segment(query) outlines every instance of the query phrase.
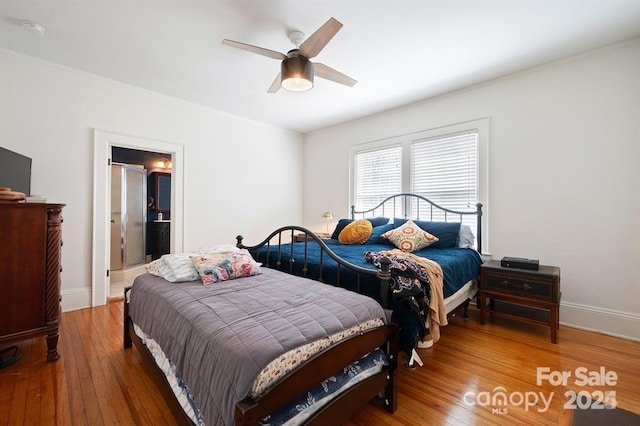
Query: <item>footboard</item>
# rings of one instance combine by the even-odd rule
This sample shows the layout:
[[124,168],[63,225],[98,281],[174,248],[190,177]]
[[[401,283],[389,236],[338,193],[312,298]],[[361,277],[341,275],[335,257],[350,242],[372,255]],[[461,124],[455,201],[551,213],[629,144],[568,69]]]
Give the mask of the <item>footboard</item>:
[[335,397],[319,411],[314,414],[305,424],[338,424],[348,418],[378,394],[384,391],[384,408],[393,414],[397,408],[397,392],[395,371],[397,367],[397,356],[399,344],[399,331],[397,325],[388,325],[372,329],[347,339],[317,354],[258,400],[247,398],[236,405],[235,416],[237,425],[256,425],[259,420],[320,383],[377,348],[384,348],[387,356],[388,364],[382,371],[349,388]]
[[[389,262],[381,261],[380,269],[362,267],[349,262],[340,257],[326,245],[323,239],[319,237],[312,231],[300,226],[285,226],[274,231],[260,243],[249,247],[243,243],[243,236],[237,235],[237,247],[247,249],[257,262],[261,262],[266,267],[280,270],[292,274],[310,278],[322,282],[349,289],[373,297],[386,309],[391,309]],[[304,242],[296,243],[296,237]]]

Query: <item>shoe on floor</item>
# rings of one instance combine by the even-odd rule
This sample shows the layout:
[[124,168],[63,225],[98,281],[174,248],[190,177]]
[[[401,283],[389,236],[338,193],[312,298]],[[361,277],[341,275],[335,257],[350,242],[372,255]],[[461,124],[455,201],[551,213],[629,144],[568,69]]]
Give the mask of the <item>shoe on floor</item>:
[[432,347],[434,343],[431,334],[427,334],[424,338],[423,340],[419,340],[417,344],[417,347],[422,349],[425,348],[430,348]]

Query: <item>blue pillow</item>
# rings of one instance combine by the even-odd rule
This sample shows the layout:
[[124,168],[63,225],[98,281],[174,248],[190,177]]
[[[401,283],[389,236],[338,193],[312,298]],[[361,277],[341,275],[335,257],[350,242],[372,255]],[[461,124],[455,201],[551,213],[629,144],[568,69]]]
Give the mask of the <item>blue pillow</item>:
[[394,228],[397,227],[398,227],[404,224],[409,220],[405,218],[394,218],[393,220]]
[[440,240],[429,246],[429,248],[450,248],[457,247],[461,223],[457,222],[441,222],[419,221],[414,221],[420,228],[437,237]]
[[386,232],[395,228],[397,226],[394,224],[387,224],[383,225],[374,227],[372,233],[367,242],[367,244],[385,244],[394,245],[390,241],[385,238],[382,238],[382,234]]
[[[336,227],[331,236],[331,238],[337,240],[341,231],[349,224],[355,220],[351,219],[340,219],[337,224]],[[389,219],[382,217],[377,217],[375,218],[365,218],[371,223],[374,228],[388,223]]]
[[374,228],[380,226],[387,224],[388,224],[389,220],[389,218],[381,217],[376,217],[372,218],[366,218],[368,221],[372,223],[372,225]]
[[337,224],[336,227],[331,236],[331,238],[337,240],[340,233],[349,223],[353,222],[353,219],[340,219]]

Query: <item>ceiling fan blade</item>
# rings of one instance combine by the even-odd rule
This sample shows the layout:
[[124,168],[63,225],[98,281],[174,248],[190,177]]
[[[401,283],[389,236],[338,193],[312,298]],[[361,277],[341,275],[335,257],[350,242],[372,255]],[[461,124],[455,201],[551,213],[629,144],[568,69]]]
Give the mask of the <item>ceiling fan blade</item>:
[[278,73],[278,74],[273,82],[269,88],[267,92],[270,93],[276,93],[279,89],[281,86],[281,73]]
[[339,21],[332,17],[323,25],[304,41],[299,47],[299,52],[308,58],[312,58],[318,55],[319,53],[343,26]]
[[227,39],[223,39],[222,42],[223,44],[234,47],[254,53],[280,60],[286,59],[287,57],[286,55],[280,52],[275,51],[244,43]]
[[314,76],[318,77],[333,81],[351,87],[355,85],[357,81],[327,66],[321,63],[314,63]]

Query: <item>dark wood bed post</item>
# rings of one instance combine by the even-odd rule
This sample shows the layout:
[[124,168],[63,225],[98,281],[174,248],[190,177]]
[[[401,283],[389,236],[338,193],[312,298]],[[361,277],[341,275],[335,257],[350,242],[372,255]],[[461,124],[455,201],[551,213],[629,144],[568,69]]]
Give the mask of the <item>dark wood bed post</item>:
[[382,257],[380,260],[380,267],[377,272],[377,277],[381,280],[380,293],[380,299],[382,306],[391,307],[390,292],[390,284],[391,276],[390,269],[391,261],[386,257]]

